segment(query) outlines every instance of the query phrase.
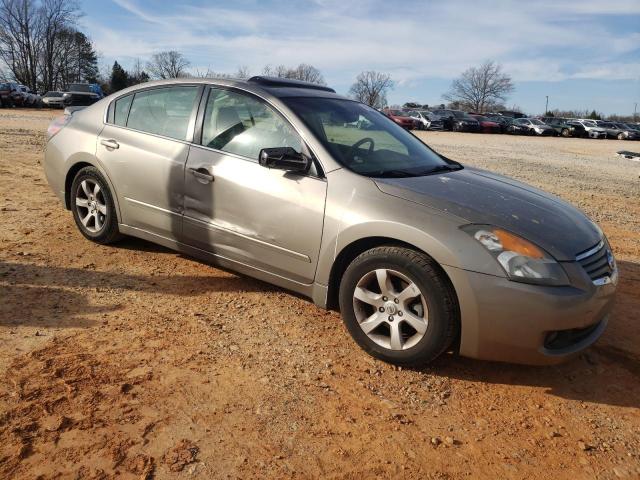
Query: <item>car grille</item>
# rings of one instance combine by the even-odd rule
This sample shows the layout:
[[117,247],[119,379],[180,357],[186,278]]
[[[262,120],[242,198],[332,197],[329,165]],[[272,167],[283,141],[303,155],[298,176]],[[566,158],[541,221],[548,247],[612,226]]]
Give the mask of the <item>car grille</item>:
[[614,272],[611,264],[610,266],[610,258],[612,258],[608,245],[604,241],[600,241],[597,245],[577,255],[576,259],[591,279],[594,280],[609,276]]

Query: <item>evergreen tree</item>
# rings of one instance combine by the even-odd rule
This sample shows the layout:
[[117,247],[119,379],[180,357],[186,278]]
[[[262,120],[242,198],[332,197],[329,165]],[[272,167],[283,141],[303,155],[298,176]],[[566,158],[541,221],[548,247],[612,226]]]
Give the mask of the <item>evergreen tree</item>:
[[110,81],[110,91],[114,92],[118,91],[127,87],[129,83],[129,77],[127,73],[117,61],[115,61],[112,70]]
[[91,41],[88,37],[81,32],[77,31],[75,34],[75,39],[77,47],[78,63],[78,67],[80,79],[89,83],[96,83],[98,76],[98,58]]
[[592,111],[587,118],[595,120],[600,120],[601,118],[601,116],[594,110],[592,110]]

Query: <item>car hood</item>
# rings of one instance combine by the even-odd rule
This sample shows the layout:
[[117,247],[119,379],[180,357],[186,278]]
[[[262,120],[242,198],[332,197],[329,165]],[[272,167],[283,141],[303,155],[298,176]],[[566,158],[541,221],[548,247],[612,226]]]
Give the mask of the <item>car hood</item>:
[[418,177],[374,179],[375,183],[382,192],[454,215],[470,223],[494,225],[517,234],[537,244],[560,261],[573,261],[578,253],[585,251],[599,242],[602,236],[601,230],[578,209],[554,196],[510,178],[473,168],[466,168],[455,172]]

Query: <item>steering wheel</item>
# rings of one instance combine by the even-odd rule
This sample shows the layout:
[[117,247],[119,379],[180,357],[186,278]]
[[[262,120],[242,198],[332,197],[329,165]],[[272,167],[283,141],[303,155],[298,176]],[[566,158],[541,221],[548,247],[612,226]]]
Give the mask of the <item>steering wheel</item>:
[[366,137],[361,139],[351,146],[348,154],[347,158],[350,158],[353,162],[356,150],[362,145],[369,143],[369,147],[367,153],[368,156],[373,152],[375,144],[373,139],[369,137]]

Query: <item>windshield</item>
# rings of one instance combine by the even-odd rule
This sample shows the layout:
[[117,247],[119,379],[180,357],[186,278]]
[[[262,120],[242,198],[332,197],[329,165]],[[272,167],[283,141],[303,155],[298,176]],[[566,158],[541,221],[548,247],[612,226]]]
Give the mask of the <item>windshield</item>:
[[452,170],[462,168],[459,164],[446,162],[437,154],[411,134],[374,109],[358,102],[340,99],[326,98],[291,97],[282,99],[303,121],[313,132],[318,139],[337,161],[354,172],[370,177],[402,177],[424,175],[437,171]]
[[400,110],[389,110],[390,114],[394,116],[404,117],[408,117],[409,115],[408,113]]
[[48,92],[43,96],[46,97],[62,97],[62,92],[58,92],[50,91],[52,92]]
[[70,84],[68,90],[72,92],[91,92],[91,89],[89,84]]
[[484,116],[480,115],[472,115],[472,117],[479,121],[484,122],[488,121],[492,121],[492,120]]
[[544,122],[541,121],[537,119],[531,119],[530,122],[536,125],[545,125]]
[[597,127],[597,124],[593,121],[585,121],[583,122],[585,126],[593,127]]

